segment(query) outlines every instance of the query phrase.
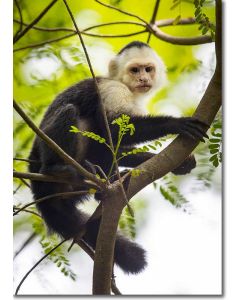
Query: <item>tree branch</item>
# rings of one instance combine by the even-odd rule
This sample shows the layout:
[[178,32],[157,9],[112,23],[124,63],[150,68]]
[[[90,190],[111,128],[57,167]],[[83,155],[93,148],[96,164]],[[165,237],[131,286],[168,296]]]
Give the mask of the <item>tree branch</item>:
[[174,26],[185,25],[197,25],[200,23],[196,23],[196,19],[192,17],[188,17],[190,18],[181,18],[177,24],[174,24],[175,19],[174,18],[170,19],[166,19],[160,20],[155,21],[154,25],[156,25],[158,27]]
[[46,254],[36,263],[34,265],[24,276],[17,287],[16,291],[15,292],[15,296],[18,295],[18,292],[23,283],[29,275],[43,260],[53,252],[65,242],[67,241],[66,239],[62,241],[57,245],[53,248]]
[[[56,42],[75,36],[78,33],[74,32],[61,37],[56,38],[43,41],[43,42],[36,43],[21,47],[14,49],[13,52],[21,51],[26,49],[33,48]],[[145,30],[143,30],[131,33],[123,34],[111,35],[113,34],[99,34],[89,33],[82,31],[80,32],[84,35],[90,36],[98,38],[113,38],[128,37],[141,34],[147,32],[146,28]]]
[[30,24],[22,31],[16,36],[15,36],[13,40],[14,44],[24,36],[34,25],[40,21],[40,20],[48,11],[58,0],[54,0],[52,1],[51,1],[49,5],[46,7],[45,8]]
[[181,45],[196,45],[208,43],[214,42],[213,41],[211,37],[212,36],[206,35],[199,36],[193,37],[178,37],[170,35],[166,33],[165,33],[158,28],[157,25],[153,25],[152,27],[151,25],[152,33],[153,35],[158,38],[164,41],[172,44]]
[[137,15],[130,13],[114,6],[109,5],[98,0],[93,0],[96,2],[103,6],[104,6],[110,9],[115,10],[121,13],[135,18],[139,20],[145,24],[147,28],[149,26],[148,22],[147,22],[143,19]]
[[20,212],[24,210],[28,207],[34,204],[36,204],[47,200],[50,199],[58,197],[62,197],[66,198],[74,196],[82,195],[83,194],[87,194],[88,192],[88,190],[84,190],[86,191],[77,191],[69,192],[57,193],[53,194],[37,199],[34,201],[28,203],[20,208],[17,209],[13,214],[13,216],[17,215]]
[[33,241],[33,240],[36,236],[36,233],[34,232],[30,234],[30,235],[25,241],[20,248],[20,249],[15,252],[13,259],[15,259],[23,250],[29,243]]
[[23,20],[21,8],[18,2],[18,0],[14,0],[14,2],[17,8],[19,14],[20,20],[19,24],[20,24],[19,28],[16,32],[14,36],[15,39],[22,30],[23,24]]
[[[156,18],[160,2],[160,0],[156,0],[155,6],[154,8],[152,17],[150,23],[152,26],[155,22]],[[147,40],[148,45],[149,44],[151,36],[151,32],[149,32]]]
[[37,173],[27,173],[23,172],[13,171],[13,177],[23,179],[21,178],[37,181],[52,182],[69,183],[69,181],[62,179],[63,178],[47,175],[45,175]]
[[[88,245],[85,241],[81,239],[82,240],[77,241],[77,244],[91,257],[94,262],[95,257],[95,253],[94,252]],[[121,295],[121,293],[117,287],[115,281],[115,280],[113,276],[111,282],[111,286],[112,292],[116,295]]]

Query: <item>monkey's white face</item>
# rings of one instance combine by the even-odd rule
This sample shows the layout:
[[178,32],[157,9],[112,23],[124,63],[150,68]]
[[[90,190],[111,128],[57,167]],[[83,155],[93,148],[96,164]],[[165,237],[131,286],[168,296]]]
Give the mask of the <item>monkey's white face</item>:
[[109,67],[109,77],[115,80],[119,81],[127,86],[132,93],[137,97],[140,95],[146,95],[162,87],[166,82],[166,76],[165,67],[162,61],[158,56],[152,49],[147,47],[141,48],[133,48],[125,50],[123,53],[117,56],[110,62]]
[[154,64],[154,63],[148,61],[139,63],[139,59],[137,62],[133,61],[132,61],[126,65],[125,70],[122,77],[122,82],[127,85],[130,90],[134,93],[139,93],[141,94],[149,92],[152,88],[155,83],[156,72],[156,68]]

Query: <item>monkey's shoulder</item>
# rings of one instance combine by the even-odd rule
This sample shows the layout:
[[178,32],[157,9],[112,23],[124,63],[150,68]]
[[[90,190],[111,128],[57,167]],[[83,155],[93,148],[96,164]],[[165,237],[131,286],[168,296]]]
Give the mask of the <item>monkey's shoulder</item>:
[[133,97],[133,95],[132,93],[126,85],[119,81],[107,78],[101,78],[99,81],[99,88],[101,96],[103,99],[103,100],[108,98],[117,97],[124,97],[128,102],[128,99]]

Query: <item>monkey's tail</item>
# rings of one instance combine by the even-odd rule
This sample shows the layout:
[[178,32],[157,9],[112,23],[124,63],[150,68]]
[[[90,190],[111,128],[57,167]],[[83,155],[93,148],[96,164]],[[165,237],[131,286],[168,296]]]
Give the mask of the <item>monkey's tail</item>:
[[[77,203],[84,201],[84,196],[80,198],[73,199],[65,198],[54,198],[41,202],[37,203],[37,207],[46,223],[50,231],[55,232],[65,238],[69,239],[75,237],[80,231],[82,227],[86,222],[89,216],[76,207]],[[144,269],[146,265],[145,251],[140,246],[119,233],[117,233],[115,246],[114,261],[125,273],[138,273]],[[101,219],[98,219],[88,223],[85,235],[83,236],[83,240],[95,250],[97,236]],[[32,182],[32,189],[35,199],[41,198],[50,194],[54,194],[54,183],[36,182]]]

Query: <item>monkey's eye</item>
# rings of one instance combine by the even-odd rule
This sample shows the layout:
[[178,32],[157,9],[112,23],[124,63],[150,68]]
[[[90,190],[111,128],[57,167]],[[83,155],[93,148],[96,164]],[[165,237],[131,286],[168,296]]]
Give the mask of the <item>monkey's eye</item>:
[[135,67],[132,67],[130,70],[130,72],[134,73],[138,73],[139,72],[139,68]]
[[151,72],[153,69],[153,67],[149,66],[150,67],[146,67],[145,70],[147,72]]

